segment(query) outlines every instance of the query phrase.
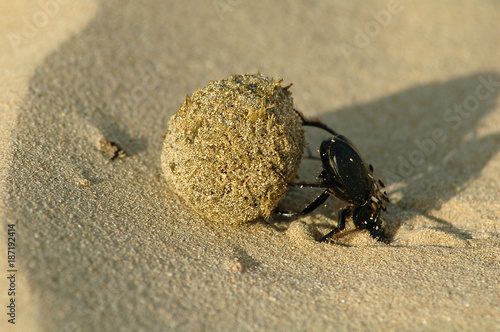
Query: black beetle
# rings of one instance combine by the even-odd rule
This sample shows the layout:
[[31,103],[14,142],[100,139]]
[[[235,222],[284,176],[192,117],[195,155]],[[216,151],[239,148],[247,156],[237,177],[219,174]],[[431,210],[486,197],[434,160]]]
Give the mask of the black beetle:
[[382,228],[381,211],[386,211],[385,202],[390,202],[386,192],[381,189],[385,187],[382,181],[374,179],[372,165],[368,166],[355,146],[348,138],[331,129],[325,124],[319,121],[307,121],[301,113],[295,110],[301,118],[304,126],[311,126],[324,129],[334,136],[322,142],[319,150],[323,166],[318,183],[310,183],[302,182],[289,184],[293,186],[326,188],[323,193],[303,210],[299,212],[289,211],[277,211],[285,217],[308,214],[323,204],[330,196],[334,196],[349,204],[345,207],[339,210],[337,227],[321,238],[320,242],[328,239],[345,228],[346,219],[351,217],[357,228],[368,230],[373,238],[385,242],[389,241]]

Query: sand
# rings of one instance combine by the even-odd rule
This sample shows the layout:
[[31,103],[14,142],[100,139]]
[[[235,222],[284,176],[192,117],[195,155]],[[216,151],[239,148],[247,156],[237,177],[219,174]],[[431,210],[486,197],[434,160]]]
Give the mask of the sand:
[[[0,87],[0,218],[3,222],[1,269],[7,277],[7,224],[16,226],[16,326],[7,323],[8,279],[0,282],[2,307],[1,330],[46,331],[143,330],[500,330],[500,131],[500,84],[499,3],[466,1],[364,1],[278,4],[236,1],[181,2],[167,1],[69,3],[55,0],[25,1],[0,5],[2,46],[0,69],[4,74]],[[349,228],[329,244],[314,241],[334,226],[341,203],[333,199],[310,215],[287,222],[281,218],[236,226],[216,224],[198,217],[170,190],[163,177],[159,160],[167,121],[189,94],[214,80],[249,72],[284,79],[283,86],[290,84],[295,106],[308,117],[317,117],[350,138],[386,185],[391,201],[384,216],[394,240],[389,244],[378,243],[366,233]],[[320,193],[315,190],[292,189],[282,206],[300,209]],[[124,148],[127,156],[111,160],[99,149],[103,138]],[[301,180],[313,180],[321,166],[314,159],[305,159],[299,173]],[[312,154],[328,134],[308,128],[306,137]]]

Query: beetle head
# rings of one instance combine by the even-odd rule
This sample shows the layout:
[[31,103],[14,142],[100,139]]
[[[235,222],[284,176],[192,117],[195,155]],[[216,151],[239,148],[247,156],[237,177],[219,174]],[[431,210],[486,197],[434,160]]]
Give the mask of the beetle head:
[[373,178],[373,168],[370,164],[370,169],[369,176],[371,180],[372,186],[368,199],[363,205],[354,207],[353,209],[352,216],[353,221],[358,228],[363,229],[367,229],[374,238],[384,241],[386,236],[382,228],[383,221],[380,217],[381,213],[386,211],[385,203],[390,201],[385,191],[383,191],[384,186],[382,182]]

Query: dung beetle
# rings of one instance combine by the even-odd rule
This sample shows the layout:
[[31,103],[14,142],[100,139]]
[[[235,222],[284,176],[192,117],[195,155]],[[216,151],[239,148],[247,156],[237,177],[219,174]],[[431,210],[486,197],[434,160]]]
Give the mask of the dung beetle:
[[372,165],[366,163],[353,143],[346,137],[329,128],[326,124],[319,121],[308,121],[299,111],[295,110],[302,119],[302,125],[315,127],[325,130],[334,136],[322,142],[319,151],[321,158],[323,169],[318,177],[318,183],[301,182],[288,184],[292,186],[325,188],[322,194],[300,212],[288,211],[277,211],[282,215],[287,217],[308,214],[323,204],[331,195],[349,204],[338,211],[338,226],[321,238],[320,242],[327,240],[345,228],[346,219],[350,217],[358,229],[367,229],[372,237],[380,241],[387,242],[388,239],[382,228],[381,212],[386,210],[385,202],[390,202],[387,193],[381,189],[385,187],[383,182],[374,178]]

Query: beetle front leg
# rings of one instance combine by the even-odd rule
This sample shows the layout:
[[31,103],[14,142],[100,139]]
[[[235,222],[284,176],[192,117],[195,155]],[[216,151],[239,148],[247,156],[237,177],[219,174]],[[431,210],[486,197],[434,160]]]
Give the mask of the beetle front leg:
[[283,216],[288,217],[299,215],[304,215],[309,213],[313,211],[320,206],[329,198],[330,194],[328,189],[327,189],[310,204],[303,210],[299,212],[295,211],[282,211],[278,210],[277,212]]
[[331,231],[321,238],[320,237],[319,242],[323,242],[332,237],[332,236],[345,229],[345,222],[348,217],[352,214],[352,208],[351,206],[347,206],[339,211],[338,216],[338,224],[336,228]]

